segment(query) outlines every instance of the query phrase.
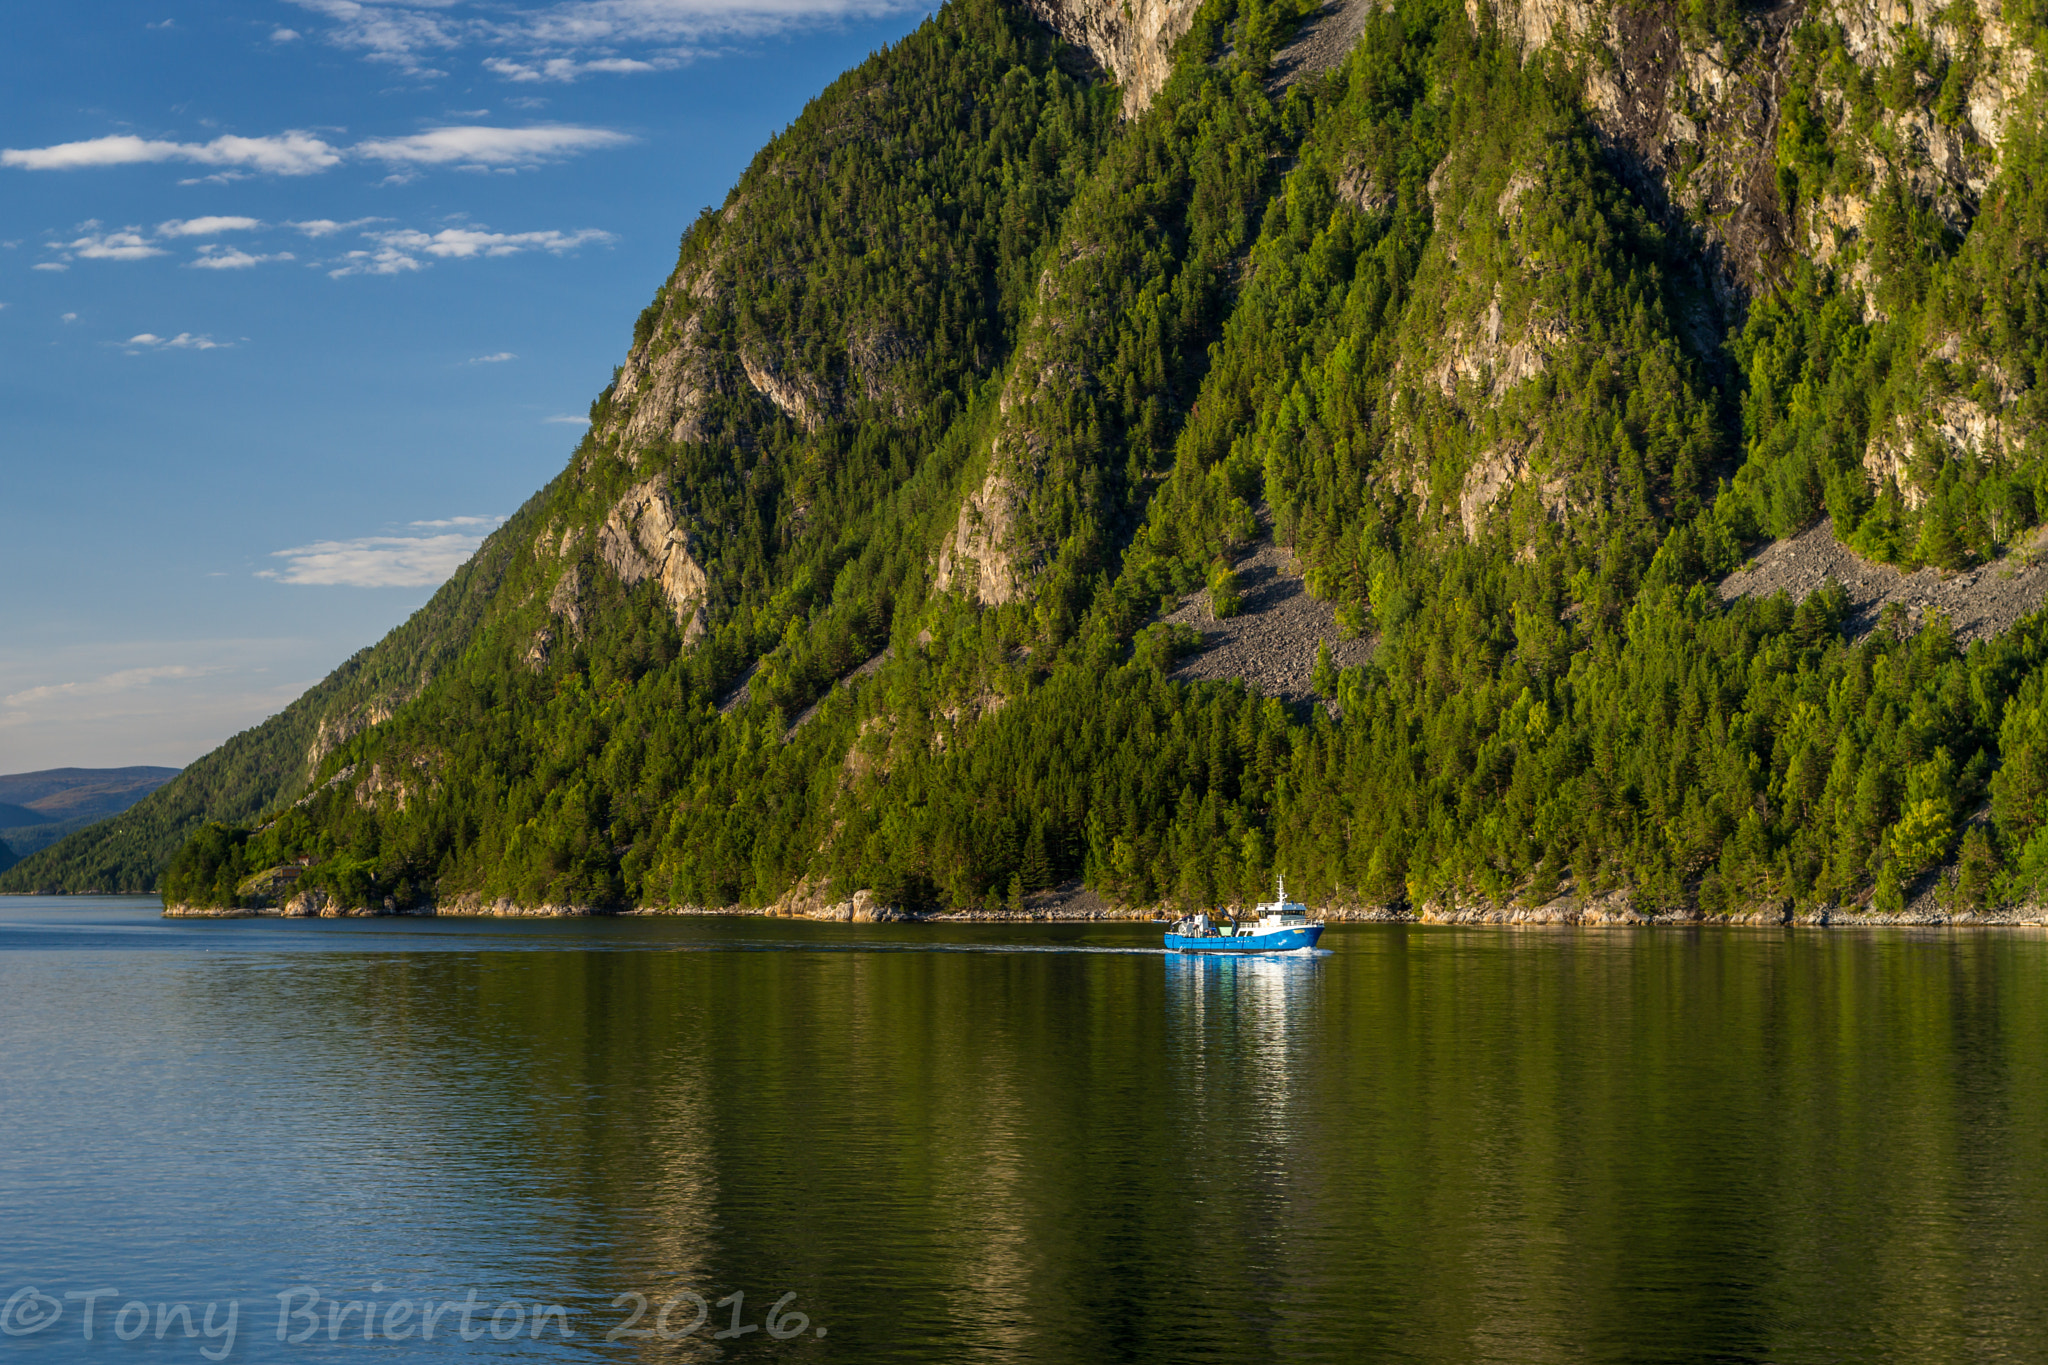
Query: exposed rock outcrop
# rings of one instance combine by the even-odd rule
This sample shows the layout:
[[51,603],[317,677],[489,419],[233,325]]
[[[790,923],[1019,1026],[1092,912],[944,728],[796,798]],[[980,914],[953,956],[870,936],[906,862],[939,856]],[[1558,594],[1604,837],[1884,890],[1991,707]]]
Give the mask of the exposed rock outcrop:
[[1171,73],[1171,46],[1187,31],[1200,5],[1194,0],[1025,0],[1028,10],[1068,41],[1085,48],[1114,76],[1123,93],[1125,114],[1132,117],[1146,108]]
[[322,717],[317,727],[314,739],[305,755],[308,772],[316,769],[325,758],[357,735],[389,720],[397,710],[419,693],[431,680],[431,674],[423,675],[417,686],[404,691],[373,698]]
[[822,385],[810,376],[787,372],[773,356],[742,350],[741,355],[742,368],[750,384],[780,410],[800,423],[808,431],[816,431],[823,423],[830,409],[830,403]]
[[1594,123],[1620,155],[1637,189],[1677,227],[1682,216],[1699,226],[1727,300],[1776,278],[1794,248],[1827,259],[1861,231],[1866,201],[1857,195],[1833,195],[1788,207],[1777,189],[1777,154],[1797,32],[1805,24],[1840,35],[1843,51],[1860,71],[1879,76],[1894,66],[1909,43],[1924,44],[1935,59],[1967,70],[1967,89],[1952,123],[1925,108],[1886,109],[1870,133],[1856,132],[1841,93],[1823,87],[1820,112],[1878,185],[1895,176],[1960,228],[1974,212],[2037,60],[2024,31],[2004,20],[1998,0],[1955,6],[1920,0],[1824,0],[1754,12],[1746,25],[1743,51],[1685,21],[1676,4],[1627,5],[1608,0],[1465,0],[1474,22],[1489,18],[1527,54],[1558,50],[1580,71]]
[[1016,516],[1016,490],[1014,484],[1000,473],[990,473],[979,490],[965,500],[957,524],[944,540],[937,560],[936,585],[939,591],[956,591],[983,605],[1001,605],[1017,599],[1022,590],[1014,540]]
[[631,350],[614,384],[610,427],[596,434],[615,441],[627,461],[637,464],[645,446],[666,442],[690,442],[708,439],[707,409],[713,397],[724,389],[726,383],[717,352],[704,337],[703,314],[721,298],[715,258],[674,279],[660,300],[660,316],[651,336]]
[[692,554],[692,540],[665,481],[655,478],[632,488],[611,510],[598,533],[597,556],[630,588],[649,578],[656,578],[689,642],[705,631],[707,576]]

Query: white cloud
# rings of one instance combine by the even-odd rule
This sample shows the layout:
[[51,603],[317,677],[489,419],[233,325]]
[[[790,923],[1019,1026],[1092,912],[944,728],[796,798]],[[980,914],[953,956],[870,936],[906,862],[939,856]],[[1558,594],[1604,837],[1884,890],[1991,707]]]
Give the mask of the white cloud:
[[583,75],[595,73],[617,74],[646,72],[671,67],[680,63],[674,58],[659,63],[629,58],[603,58],[581,61],[566,57],[555,57],[532,63],[520,62],[502,58],[489,58],[484,61],[485,68],[514,82],[527,83],[548,81],[568,83]]
[[265,225],[255,218],[236,216],[204,216],[186,220],[172,220],[159,224],[156,230],[159,236],[172,237],[212,236],[231,231],[254,231]]
[[432,234],[412,229],[363,234],[375,241],[375,248],[346,252],[340,265],[328,272],[335,278],[362,274],[391,275],[420,270],[428,264],[421,256],[449,259],[510,256],[539,249],[559,255],[588,244],[605,244],[614,240],[612,234],[594,228],[570,232],[551,230],[521,233],[494,233],[480,227],[446,228]]
[[422,79],[442,74],[426,64],[462,50],[481,50],[485,68],[512,82],[571,81],[588,74],[633,73],[672,69],[705,54],[698,45],[710,39],[762,36],[796,28],[921,8],[910,0],[565,0],[519,8],[499,0],[415,0],[411,3],[359,3],[355,0],[292,0],[296,4],[331,21],[326,40]]
[[257,576],[295,585],[375,587],[433,587],[444,581],[471,556],[482,542],[482,534],[448,531],[438,535],[365,537],[351,540],[323,541],[276,552],[271,556],[286,561],[282,569],[260,571]]
[[[179,182],[185,184],[234,181],[253,173],[308,175],[328,170],[350,158],[380,161],[409,174],[413,168],[441,166],[514,170],[539,166],[578,154],[633,143],[633,136],[605,128],[552,124],[518,128],[477,125],[440,126],[410,135],[368,139],[347,148],[297,130],[267,137],[224,136],[203,144],[115,135],[39,148],[0,150],[0,165],[29,170],[65,170],[182,161],[226,168],[213,175]],[[193,223],[236,223],[251,228],[261,225],[252,219],[202,218]],[[184,235],[228,229],[191,226]]]
[[101,232],[98,221],[89,220],[78,228],[84,235],[69,242],[48,244],[54,249],[87,259],[138,260],[165,254],[162,249],[151,244],[136,227]]
[[137,689],[160,679],[200,677],[217,670],[184,665],[130,668],[88,680],[39,686],[8,695],[2,700],[8,707],[24,707],[56,698],[105,695]]
[[511,234],[495,233],[478,228],[447,228],[431,234],[408,230],[383,235],[384,242],[409,250],[417,250],[441,258],[500,257],[537,249],[559,254],[590,243],[609,243],[613,235],[597,229],[583,229],[568,233],[552,230]]
[[426,53],[451,49],[461,44],[465,23],[421,8],[358,3],[354,0],[293,0],[303,8],[334,21],[328,39],[337,46],[361,51],[371,60],[390,64],[407,74],[425,79],[446,74],[423,64]]
[[450,518],[414,521],[406,524],[410,527],[419,528],[440,529],[452,527],[468,527],[477,526],[495,528],[507,519],[503,516],[458,516]]
[[292,252],[283,252],[257,255],[249,253],[238,248],[209,245],[199,248],[199,255],[187,264],[191,267],[218,270],[251,268],[261,263],[276,261],[290,261],[296,259]]
[[367,140],[354,146],[353,153],[400,165],[531,166],[579,152],[622,145],[634,141],[630,136],[607,129],[562,125],[510,128],[474,125],[437,128],[406,137]]
[[419,260],[393,247],[381,247],[373,251],[359,250],[347,252],[340,259],[344,263],[328,271],[330,278],[342,278],[355,275],[384,275],[389,276],[418,271],[424,268]]
[[554,424],[565,424],[585,426],[589,425],[589,419],[585,416],[563,414],[550,416],[542,419],[543,423]]
[[132,135],[115,135],[35,149],[0,149],[0,165],[36,170],[59,170],[171,161],[240,168],[283,175],[305,175],[328,169],[342,161],[341,150],[310,134],[295,130],[269,137],[222,136],[202,144],[147,139]]
[[226,348],[233,343],[216,342],[210,336],[182,332],[173,337],[165,338],[146,332],[132,337],[122,344],[135,353],[141,350],[186,349],[204,350]]
[[77,312],[68,312],[61,315],[61,321],[68,323],[76,322],[78,317]]
[[[502,351],[496,353],[471,358],[467,363],[472,364],[492,364],[512,361],[518,358],[516,354],[508,351]],[[3,303],[0,307],[5,307]]]
[[69,266],[61,262],[41,262],[31,266],[33,270],[43,271],[60,272],[68,270]]
[[317,239],[373,223],[386,220],[381,218],[367,217],[344,222],[328,219],[322,219],[287,222],[287,226],[294,228],[310,238]]
[[302,36],[296,31],[286,27],[278,27],[270,34],[270,42],[284,44],[299,41]]

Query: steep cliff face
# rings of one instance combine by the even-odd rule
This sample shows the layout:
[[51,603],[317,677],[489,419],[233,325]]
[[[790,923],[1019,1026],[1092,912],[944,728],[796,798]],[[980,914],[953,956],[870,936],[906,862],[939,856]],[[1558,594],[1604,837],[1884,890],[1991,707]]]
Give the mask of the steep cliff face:
[[[1750,290],[1782,278],[1791,250],[1830,260],[1862,229],[1870,187],[1896,177],[1917,195],[1937,201],[1946,220],[1965,227],[1997,161],[1998,149],[2029,85],[2036,59],[2026,28],[2005,22],[1997,0],[1938,5],[1922,0],[1818,0],[1707,24],[1676,3],[1642,5],[1580,0],[1466,0],[1475,23],[1488,17],[1526,53],[1556,52],[1577,69],[1593,119],[1623,157],[1641,189],[1697,227],[1725,282]],[[1789,196],[1778,172],[1807,144],[1828,144],[1834,183]]]
[[1125,113],[1134,116],[1145,109],[1172,72],[1171,46],[1186,33],[1200,7],[1199,0],[1026,0],[1028,10],[1068,41],[1090,52],[1113,76],[1123,92]]

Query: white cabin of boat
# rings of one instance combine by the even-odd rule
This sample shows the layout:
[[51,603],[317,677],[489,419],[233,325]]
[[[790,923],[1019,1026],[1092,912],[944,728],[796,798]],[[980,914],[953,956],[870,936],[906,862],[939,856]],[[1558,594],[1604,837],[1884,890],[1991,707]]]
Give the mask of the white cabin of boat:
[[1309,923],[1307,909],[1304,903],[1290,902],[1285,898],[1284,874],[1279,879],[1275,900],[1256,906],[1257,920],[1249,932],[1258,933],[1303,926]]
[[1174,931],[1188,937],[1250,937],[1278,931],[1305,927],[1311,923],[1306,904],[1286,900],[1283,875],[1278,882],[1275,899],[1255,906],[1255,917],[1242,921],[1223,920],[1219,922],[1205,912],[1184,917],[1174,925]]

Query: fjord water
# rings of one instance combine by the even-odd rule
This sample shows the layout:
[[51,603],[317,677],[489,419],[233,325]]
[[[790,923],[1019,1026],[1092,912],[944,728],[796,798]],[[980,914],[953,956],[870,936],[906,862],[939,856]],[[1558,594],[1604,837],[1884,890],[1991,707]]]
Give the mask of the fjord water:
[[[147,901],[0,900],[0,1298],[33,1288],[65,1315],[4,1345],[38,1359],[196,1359],[225,1340],[157,1332],[158,1304],[240,1305],[232,1357],[934,1361],[1772,1361],[2040,1359],[2048,1336],[2048,941],[2038,931],[1490,930],[1333,925],[1314,958],[1228,961],[1163,955],[1152,925],[895,926],[759,920],[162,922]],[[689,1337],[604,1339],[647,1296],[643,1330],[684,1290],[727,1304]],[[394,1304],[465,1300],[483,1304],[465,1342],[448,1315],[430,1345]],[[492,1336],[486,1316],[507,1301],[563,1305],[540,1335]],[[792,1294],[778,1327],[716,1340]],[[143,1303],[149,1327],[117,1341],[115,1311]],[[82,1335],[83,1293],[99,1290],[95,1338]]]

